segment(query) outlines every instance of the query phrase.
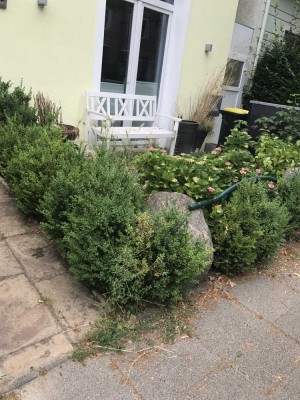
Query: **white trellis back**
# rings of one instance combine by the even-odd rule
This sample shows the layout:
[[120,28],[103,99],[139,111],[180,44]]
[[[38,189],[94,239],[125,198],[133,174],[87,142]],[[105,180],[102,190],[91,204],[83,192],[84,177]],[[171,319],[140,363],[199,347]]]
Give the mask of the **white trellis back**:
[[87,99],[88,100],[87,109],[101,115],[110,117],[115,121],[154,121],[156,114],[156,96],[144,96],[124,94],[118,93],[97,92],[93,93],[90,93]]

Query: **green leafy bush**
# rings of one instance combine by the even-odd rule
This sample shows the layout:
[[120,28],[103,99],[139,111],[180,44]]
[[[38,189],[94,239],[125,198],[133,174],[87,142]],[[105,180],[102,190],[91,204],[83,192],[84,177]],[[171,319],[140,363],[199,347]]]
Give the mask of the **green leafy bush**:
[[36,112],[34,108],[30,106],[31,92],[26,93],[25,88],[21,85],[16,87],[12,89],[12,85],[10,81],[5,82],[0,78],[0,125],[5,124],[9,118],[15,118],[18,124],[23,125],[31,125],[36,123]]
[[300,93],[300,45],[299,36],[290,34],[283,37],[275,37],[274,41],[269,44],[265,49],[257,64],[252,81],[251,88],[245,91],[245,101],[256,100],[280,104],[287,104],[290,99],[290,95],[294,93]]
[[121,236],[108,278],[108,287],[110,299],[118,304],[137,303],[144,299],[162,303],[173,303],[182,298],[182,293],[187,287],[196,282],[200,274],[207,265],[207,254],[203,242],[199,241],[192,243],[188,228],[187,215],[179,213],[176,208],[162,210],[153,217],[146,213],[138,214],[132,224],[128,226],[125,234]]
[[290,141],[296,143],[300,138],[300,112],[293,107],[286,109],[282,109],[279,111],[277,111],[275,115],[271,117],[263,117],[256,120],[256,123],[260,129],[261,133],[269,134],[277,136],[281,139]]
[[272,256],[282,242],[289,220],[289,215],[287,209],[283,206],[278,198],[270,199],[268,192],[270,190],[266,184],[244,181],[239,187],[233,195],[229,202],[224,205],[215,206],[209,217],[209,224],[215,249],[214,260],[214,266],[223,273],[230,275],[234,275],[252,270],[258,262],[262,262]]
[[197,155],[183,154],[172,157],[162,151],[153,149],[136,158],[135,163],[139,173],[140,182],[144,185],[146,191],[150,193],[156,191],[174,191],[187,194],[197,200],[212,198],[245,175],[251,175],[255,174],[254,158],[250,151],[252,144],[251,137],[243,130],[234,129],[228,138],[223,150],[219,147],[212,151],[211,154],[199,156]]
[[38,134],[35,138],[31,137],[32,141],[23,144],[15,149],[5,171],[5,175],[16,198],[17,205],[25,214],[39,216],[38,209],[39,204],[45,192],[51,181],[59,169],[63,166],[75,164],[82,157],[76,146],[70,143],[63,143],[61,139],[61,130],[56,128],[39,128],[33,127],[33,132]]
[[300,165],[300,141],[293,143],[290,139],[282,140],[275,136],[265,134],[261,135],[256,149],[256,159],[257,167],[264,170],[265,174],[271,174],[274,176],[281,176],[289,168],[293,168]]
[[50,185],[40,209],[46,219],[46,228],[50,234],[55,235],[58,239],[71,268],[77,279],[95,285],[106,282],[113,262],[115,243],[133,219],[135,214],[141,207],[144,194],[131,172],[126,159],[120,154],[101,148],[94,160],[87,160],[80,168],[76,168],[67,175],[60,172]]
[[300,230],[300,173],[295,173],[287,178],[282,178],[278,183],[278,190],[284,204],[287,208],[290,214],[289,227],[289,231]]
[[[5,176],[5,171],[8,164],[12,158],[18,151],[20,149],[24,149],[28,143],[33,143],[37,138],[45,133],[45,129],[37,125],[27,126],[21,125],[14,119],[9,119],[6,124],[0,126],[0,174]],[[57,132],[59,131],[56,129],[46,131],[47,136],[49,135],[54,137],[58,137]]]

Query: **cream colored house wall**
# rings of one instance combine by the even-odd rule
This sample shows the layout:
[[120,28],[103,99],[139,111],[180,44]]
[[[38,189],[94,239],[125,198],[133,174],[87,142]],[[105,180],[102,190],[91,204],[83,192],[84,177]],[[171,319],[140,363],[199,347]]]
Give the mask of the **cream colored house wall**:
[[[8,0],[7,10],[0,9],[0,75],[5,81],[10,80],[17,85],[22,79],[24,85],[27,89],[32,88],[33,93],[40,91],[47,95],[55,102],[62,105],[64,123],[77,125],[83,116],[84,108],[84,89],[92,89],[95,84],[96,37],[99,23],[99,0],[88,0],[88,4],[79,0],[48,0],[48,5],[44,7],[39,7],[36,0]],[[234,23],[238,0],[231,0],[225,4],[223,0],[191,0],[191,5],[184,59],[182,66],[178,102],[184,102],[192,96],[218,68],[224,67],[227,59]],[[203,51],[206,43],[213,43],[213,51],[207,54]],[[178,82],[173,82],[176,87]]]
[[88,7],[86,2],[78,0],[48,0],[48,5],[44,7],[39,7],[36,0],[7,0],[7,10],[0,9],[0,75],[5,81],[10,80],[17,85],[23,78],[23,83],[26,88],[32,87],[33,92],[41,91],[49,95],[52,100],[62,105],[64,123],[77,125],[84,110],[84,90],[93,87],[96,25],[98,0],[88,0]]
[[[202,88],[210,77],[225,67],[229,52],[236,14],[238,4],[238,0],[232,0],[225,2],[222,0],[192,0],[186,43],[185,53],[182,68],[179,93],[178,98],[178,111],[187,117],[186,110],[190,99]],[[213,45],[212,52],[206,54],[204,50],[206,42]]]

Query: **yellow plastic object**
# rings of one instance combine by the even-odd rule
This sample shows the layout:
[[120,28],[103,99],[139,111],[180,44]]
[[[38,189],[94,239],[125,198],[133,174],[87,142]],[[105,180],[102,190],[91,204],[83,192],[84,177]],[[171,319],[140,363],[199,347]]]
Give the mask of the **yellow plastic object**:
[[226,111],[236,114],[244,115],[249,114],[249,111],[247,110],[236,108],[227,107],[223,109],[225,110],[223,111]]

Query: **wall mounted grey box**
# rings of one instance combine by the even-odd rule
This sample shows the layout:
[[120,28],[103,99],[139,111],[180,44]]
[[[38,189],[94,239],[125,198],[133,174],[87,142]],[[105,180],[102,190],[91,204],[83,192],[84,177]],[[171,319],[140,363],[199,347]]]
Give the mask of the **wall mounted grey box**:
[[47,0],[38,0],[38,5],[41,6],[47,6]]
[[7,0],[0,0],[0,9],[6,9],[7,7]]
[[205,44],[205,51],[206,53],[211,52],[212,52],[213,45],[211,44]]

